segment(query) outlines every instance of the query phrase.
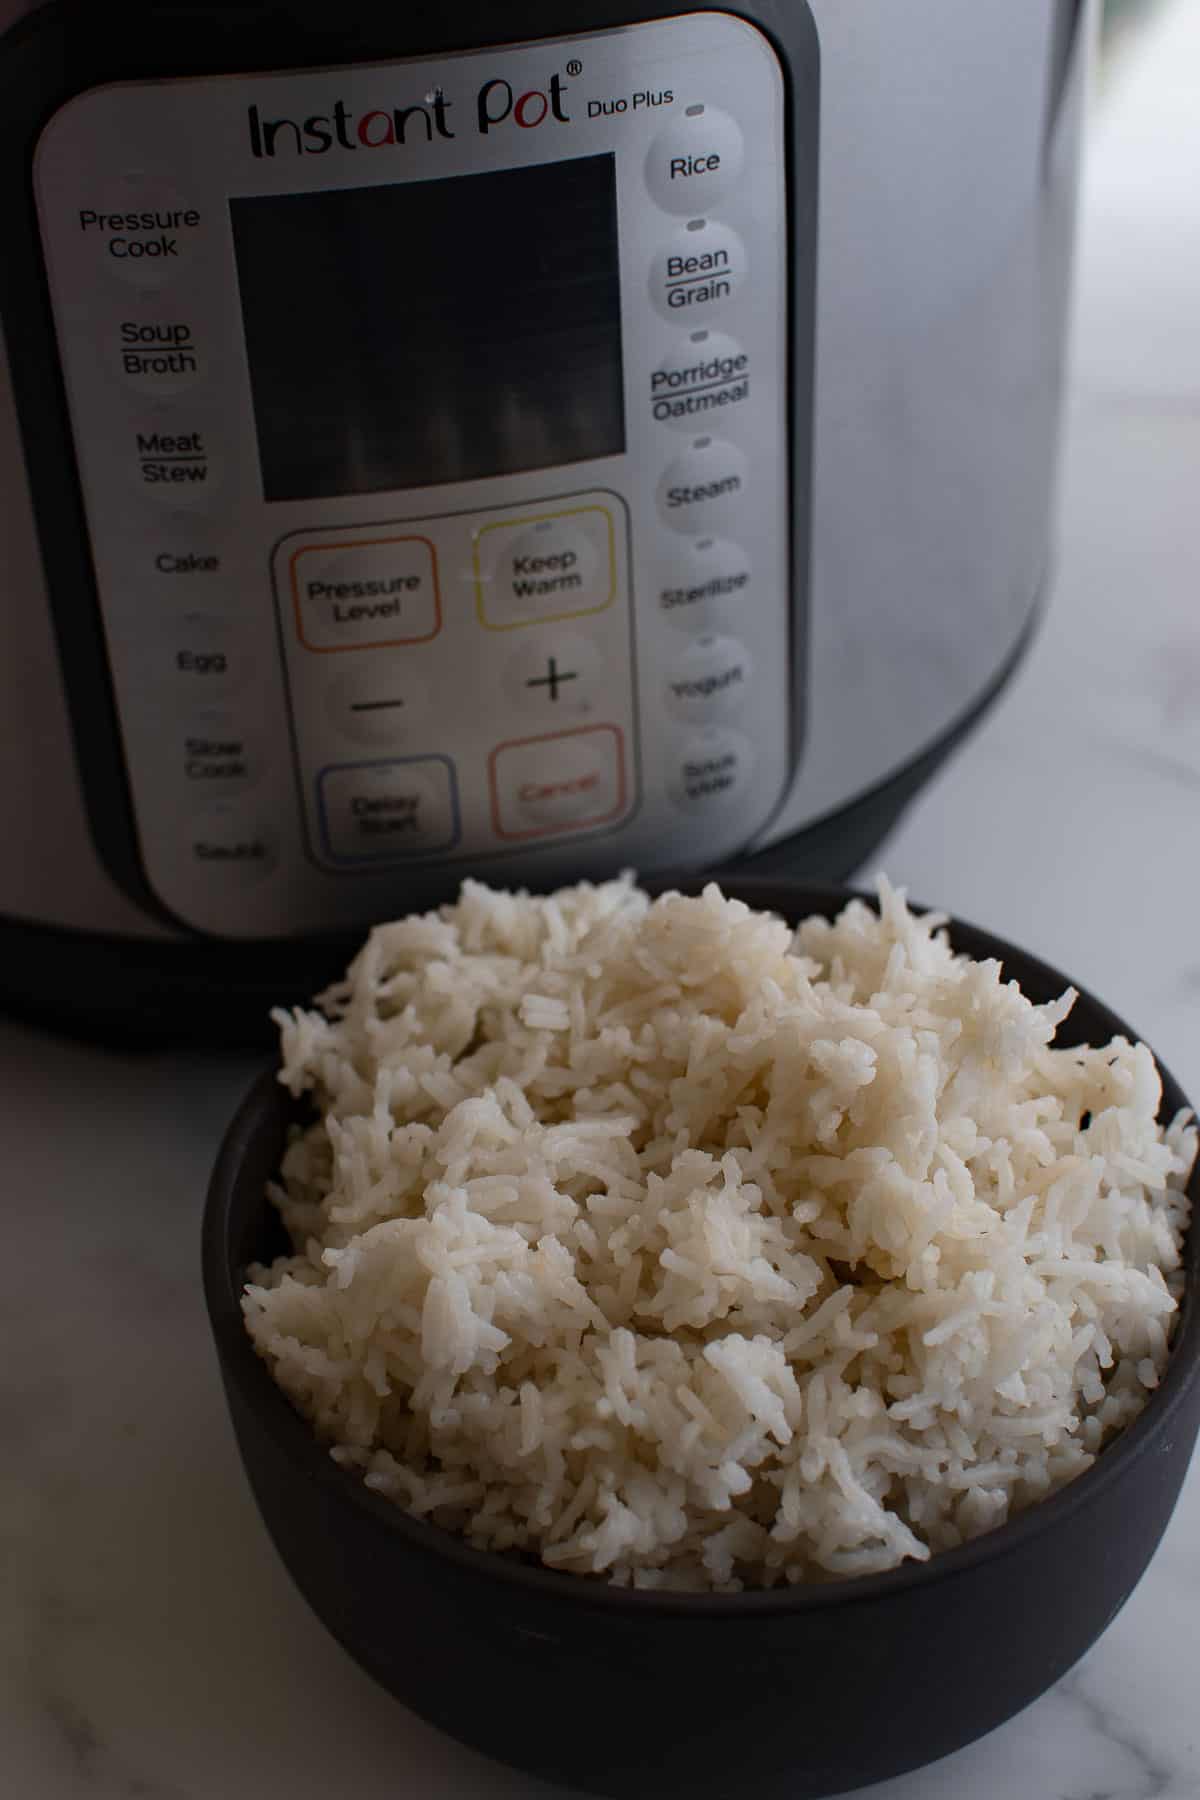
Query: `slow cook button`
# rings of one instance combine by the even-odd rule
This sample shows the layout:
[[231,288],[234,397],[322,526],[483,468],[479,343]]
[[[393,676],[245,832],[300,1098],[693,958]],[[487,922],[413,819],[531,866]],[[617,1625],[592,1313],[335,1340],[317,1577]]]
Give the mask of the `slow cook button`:
[[746,787],[753,772],[755,757],[753,746],[741,733],[725,728],[715,727],[689,737],[680,748],[669,782],[669,789],[676,804],[688,811],[714,809],[739,797]]
[[336,766],[323,770],[318,778],[318,796],[327,852],[333,860],[346,863],[385,861],[449,849],[458,838],[458,801],[453,766],[443,755],[432,756]]
[[498,520],[477,530],[474,545],[477,606],[480,623],[491,629],[509,629],[524,625],[556,621],[602,610],[610,604],[615,590],[612,517],[605,507],[587,506],[532,519]]
[[297,634],[304,647],[315,652],[332,652],[381,646],[419,643],[435,637],[441,627],[441,609],[434,547],[429,539],[412,533],[370,539],[301,544],[290,553],[289,568]]
[[658,485],[657,497],[661,518],[675,530],[690,534],[718,530],[736,520],[740,500],[747,490],[748,468],[746,457],[735,445],[720,439],[703,437],[695,439],[668,467]]
[[753,664],[744,645],[732,638],[714,635],[701,637],[687,647],[668,673],[665,684],[665,697],[668,708],[675,716],[699,723],[717,722],[732,718],[745,703]]
[[408,740],[413,727],[427,714],[427,687],[415,677],[407,657],[382,653],[341,674],[330,686],[327,697],[327,714],[332,724],[344,737],[368,745],[395,745]]
[[710,414],[730,410],[749,397],[749,356],[736,341],[726,335],[702,329],[691,333],[672,349],[652,373],[650,385],[651,408],[654,421],[685,430],[696,430]]
[[685,107],[684,114],[654,139],[645,166],[646,185],[655,202],[667,211],[679,214],[700,214],[732,187],[740,174],[743,160],[743,139],[739,127],[728,114],[712,106],[697,103]]
[[746,251],[740,238],[728,225],[709,219],[692,219],[671,236],[651,262],[650,291],[653,303],[663,315],[681,324],[698,323],[709,318],[734,298],[746,274]]
[[279,841],[274,831],[231,806],[214,808],[197,815],[189,830],[188,843],[193,869],[201,879],[223,885],[248,886],[257,883],[275,869],[279,860]]
[[627,804],[622,733],[615,725],[601,725],[498,745],[488,759],[494,827],[503,839],[531,838],[569,830],[584,830],[617,818]]
[[238,792],[252,786],[260,777],[265,763],[261,740],[256,733],[247,731],[231,714],[215,712],[198,716],[186,726],[182,738],[182,770],[187,787],[216,795]]
[[728,623],[747,607],[750,582],[750,562],[746,551],[730,540],[707,537],[696,540],[676,541],[657,588],[658,605],[664,617],[674,625],[692,633]]

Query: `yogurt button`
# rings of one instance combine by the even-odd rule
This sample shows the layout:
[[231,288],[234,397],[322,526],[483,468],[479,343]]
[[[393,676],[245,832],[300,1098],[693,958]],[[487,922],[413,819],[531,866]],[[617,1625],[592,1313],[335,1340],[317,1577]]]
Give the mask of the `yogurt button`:
[[678,717],[695,722],[723,721],[735,715],[745,703],[751,678],[752,662],[746,647],[734,638],[707,634],[688,645],[669,670],[664,686],[664,697],[670,711]]
[[728,335],[700,328],[676,343],[651,374],[650,393],[652,415],[656,422],[691,431],[704,427],[708,416],[733,409],[749,396],[749,355]]
[[729,622],[748,606],[750,588],[750,560],[743,548],[727,539],[706,537],[678,542],[662,567],[656,591],[660,612],[672,624],[693,634]]
[[719,529],[736,518],[748,481],[747,457],[735,445],[720,439],[703,437],[695,439],[669,466],[658,484],[657,499],[662,519],[675,530],[685,533],[705,533]]
[[725,111],[697,102],[684,108],[684,112],[653,141],[645,164],[645,180],[652,198],[666,211],[679,214],[699,214],[730,189],[741,174],[744,152],[742,133],[733,119]]
[[672,798],[683,810],[698,811],[713,809],[731,802],[744,791],[753,772],[755,757],[753,746],[741,733],[725,728],[715,727],[689,737],[680,748],[669,783]]
[[733,299],[740,289],[746,273],[746,252],[741,239],[729,226],[711,219],[692,219],[672,235],[653,259],[649,281],[651,300],[662,315],[681,325],[701,324]]

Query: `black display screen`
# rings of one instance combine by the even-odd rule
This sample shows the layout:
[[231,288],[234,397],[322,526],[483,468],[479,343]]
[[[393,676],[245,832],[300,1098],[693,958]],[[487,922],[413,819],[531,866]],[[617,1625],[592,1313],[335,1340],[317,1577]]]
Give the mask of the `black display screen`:
[[230,200],[264,493],[271,502],[463,481],[622,453],[625,441],[614,159],[610,154],[436,181]]

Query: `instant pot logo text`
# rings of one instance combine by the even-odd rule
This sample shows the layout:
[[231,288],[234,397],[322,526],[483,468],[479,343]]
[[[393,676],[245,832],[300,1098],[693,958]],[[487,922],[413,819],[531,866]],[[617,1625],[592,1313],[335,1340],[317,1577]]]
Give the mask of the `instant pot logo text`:
[[[339,98],[326,113],[315,113],[302,119],[284,116],[265,118],[256,103],[247,107],[249,145],[255,158],[271,158],[280,155],[323,155],[333,150],[379,149],[455,138],[463,119],[439,87],[418,103],[354,112]],[[486,80],[478,90],[468,117],[476,133],[485,136],[503,125],[528,130],[547,122],[570,123],[564,78],[555,72],[543,87],[518,90],[504,78]]]

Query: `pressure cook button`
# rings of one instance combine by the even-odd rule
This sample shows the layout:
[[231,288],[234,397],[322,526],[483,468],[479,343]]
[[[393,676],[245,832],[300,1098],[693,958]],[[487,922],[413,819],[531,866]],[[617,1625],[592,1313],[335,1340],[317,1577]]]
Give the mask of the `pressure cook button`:
[[663,615],[674,625],[692,633],[727,623],[746,608],[750,585],[750,563],[747,553],[731,540],[706,537],[696,540],[676,541],[657,588],[658,604]]
[[277,866],[279,859],[279,841],[274,831],[255,820],[246,818],[240,809],[231,806],[211,809],[198,815],[189,827],[188,844],[193,869],[202,879],[223,885],[248,886],[259,882]]
[[702,328],[690,333],[668,353],[651,375],[650,390],[651,409],[655,421],[684,430],[702,428],[708,415],[730,411],[749,397],[749,356],[733,338]]
[[417,678],[406,657],[383,654],[367,659],[364,664],[348,670],[332,683],[327,694],[327,714],[332,724],[344,737],[366,745],[397,745],[407,742],[414,726],[423,719],[427,710],[427,685]]
[[717,722],[731,718],[741,709],[747,697],[752,669],[751,657],[745,646],[733,638],[712,635],[698,638],[684,650],[666,676],[664,696],[669,710],[678,717],[699,723]]
[[293,550],[288,560],[297,634],[302,644],[311,651],[324,652],[419,643],[435,637],[441,627],[441,607],[434,547],[430,540],[417,534],[398,534],[367,539],[303,544]]
[[718,530],[736,518],[740,501],[747,489],[748,467],[744,454],[734,445],[723,440],[703,437],[695,439],[669,466],[658,484],[657,496],[661,517],[675,530],[689,534]]
[[382,862],[449,849],[458,838],[458,805],[453,765],[442,755],[424,757],[335,766],[323,770],[318,778],[318,797],[327,851],[333,860],[347,863]]
[[212,489],[219,484],[220,463],[211,446],[211,434],[203,429],[173,429],[165,431],[156,429],[135,431],[133,444],[135,479],[140,491],[156,503],[173,508],[196,509],[207,505]]
[[595,827],[619,817],[627,804],[622,732],[614,725],[602,725],[501,744],[492,751],[488,761],[494,827],[499,838],[524,839]]
[[697,218],[675,231],[652,261],[650,276],[650,293],[654,304],[664,316],[680,323],[702,323],[732,300],[740,288],[746,273],[746,253],[742,241],[728,225],[709,219]]
[[575,617],[605,609],[615,596],[614,532],[611,514],[606,507],[591,505],[539,516],[495,521],[479,528],[474,534],[474,561],[478,618],[486,628],[500,630]]
[[194,718],[185,727],[180,744],[182,773],[188,789],[213,795],[231,794],[251,787],[260,778],[265,760],[259,735],[249,730],[231,714],[213,711]]
[[699,214],[734,185],[742,169],[744,140],[737,124],[727,113],[705,104],[693,104],[655,139],[648,154],[645,169],[646,186],[656,203],[671,213]]
[[561,635],[537,633],[533,640],[526,640],[507,663],[504,681],[509,698],[524,712],[549,724],[572,721],[593,712],[603,682],[603,661],[594,643],[575,632]]
[[191,204],[187,198],[150,171],[133,169],[106,186],[96,204],[75,209],[75,221],[85,246],[92,246],[100,267],[129,284],[146,289],[158,289],[192,269],[208,223],[208,209]]
[[669,784],[673,800],[685,810],[708,810],[733,801],[744,791],[752,775],[755,759],[753,745],[741,733],[725,728],[715,727],[688,738],[679,751]]

